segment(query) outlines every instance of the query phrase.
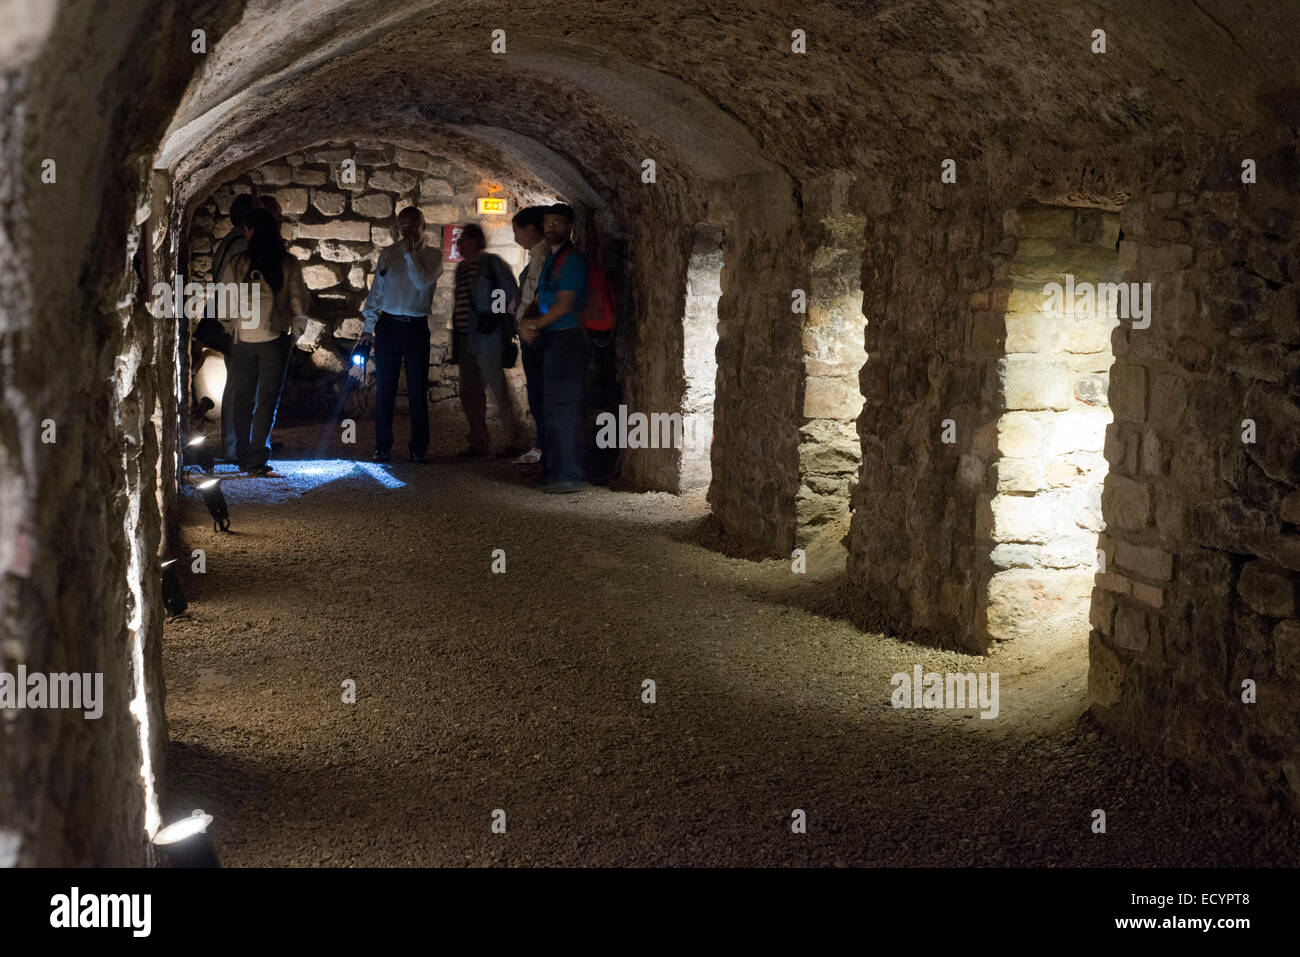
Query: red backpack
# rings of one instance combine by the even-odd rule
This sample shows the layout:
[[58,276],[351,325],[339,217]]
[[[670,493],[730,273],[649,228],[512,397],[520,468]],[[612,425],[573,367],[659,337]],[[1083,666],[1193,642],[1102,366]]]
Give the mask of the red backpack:
[[[587,303],[579,314],[581,325],[591,332],[607,332],[614,329],[616,314],[616,304],[613,289],[603,269],[588,259],[588,280]],[[564,261],[569,253],[574,247],[570,246],[558,255],[552,265],[552,271],[557,272],[562,270]]]

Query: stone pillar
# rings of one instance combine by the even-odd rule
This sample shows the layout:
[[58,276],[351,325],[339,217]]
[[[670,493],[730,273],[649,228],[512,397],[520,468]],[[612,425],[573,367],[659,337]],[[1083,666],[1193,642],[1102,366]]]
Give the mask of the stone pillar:
[[1277,153],[1272,164],[1261,155],[1259,184],[1240,183],[1240,151],[1170,172],[1124,207],[1121,258],[1126,280],[1152,283],[1154,307],[1149,328],[1124,327],[1116,335],[1110,402],[1116,420],[1107,433],[1104,549],[1111,558],[1111,573],[1100,577],[1092,602],[1090,693],[1095,714],[1110,728],[1163,746],[1181,758],[1262,796],[1283,790],[1300,810],[1300,410],[1300,301],[1295,270],[1300,206],[1284,181],[1295,169],[1294,147]]

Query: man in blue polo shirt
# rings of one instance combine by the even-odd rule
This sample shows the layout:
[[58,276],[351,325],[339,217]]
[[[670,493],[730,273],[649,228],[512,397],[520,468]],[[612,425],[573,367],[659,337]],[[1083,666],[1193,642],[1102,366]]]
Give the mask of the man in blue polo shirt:
[[586,334],[578,317],[587,302],[588,270],[586,259],[573,245],[571,237],[575,214],[569,205],[558,204],[547,209],[543,218],[543,230],[549,249],[538,283],[536,301],[519,324],[519,334],[527,344],[540,339],[544,347],[542,425],[545,430],[545,482],[538,487],[544,492],[564,494],[578,491],[586,485],[579,453],[578,429],[581,394],[586,364]]

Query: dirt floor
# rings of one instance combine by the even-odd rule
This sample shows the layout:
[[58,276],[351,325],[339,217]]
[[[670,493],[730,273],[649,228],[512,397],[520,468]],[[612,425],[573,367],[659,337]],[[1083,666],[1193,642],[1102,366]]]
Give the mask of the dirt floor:
[[[365,422],[354,445],[340,445],[317,425],[280,430],[282,479],[229,478],[231,534],[215,534],[198,496],[186,496],[186,547],[206,550],[207,574],[187,578],[191,617],[165,626],[165,668],[170,739],[164,809],[167,822],[200,807],[211,813],[222,863],[235,866],[576,865],[1294,865],[1300,862],[1300,825],[1274,810],[1249,815],[1235,796],[1200,789],[1181,770],[1130,752],[1102,733],[1085,713],[1086,643],[1067,649],[1013,649],[983,660],[863,632],[833,613],[844,553],[831,533],[809,547],[809,574],[795,577],[787,561],[747,562],[709,549],[704,499],[592,489],[569,497],[540,495],[504,459],[459,461],[448,438],[430,465],[394,464],[371,466]],[[890,677],[918,664],[930,672],[998,671],[1000,714],[991,721],[967,711],[894,709]],[[1106,834],[1090,830],[1095,808],[1106,810]],[[506,573],[492,573],[494,549],[505,550]],[[806,813],[806,834],[791,832],[796,808]],[[642,702],[644,680],[655,681],[655,703]],[[342,701],[347,680],[356,681],[356,703]],[[504,812],[506,833],[492,832],[497,810]]]

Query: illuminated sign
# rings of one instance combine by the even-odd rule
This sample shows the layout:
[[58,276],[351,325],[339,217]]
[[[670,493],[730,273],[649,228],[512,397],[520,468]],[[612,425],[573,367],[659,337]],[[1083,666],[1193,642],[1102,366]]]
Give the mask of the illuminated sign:
[[488,215],[503,215],[507,213],[507,206],[508,202],[507,198],[480,197],[477,200],[478,213]]

